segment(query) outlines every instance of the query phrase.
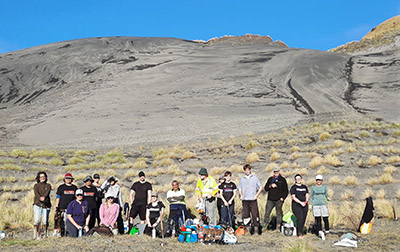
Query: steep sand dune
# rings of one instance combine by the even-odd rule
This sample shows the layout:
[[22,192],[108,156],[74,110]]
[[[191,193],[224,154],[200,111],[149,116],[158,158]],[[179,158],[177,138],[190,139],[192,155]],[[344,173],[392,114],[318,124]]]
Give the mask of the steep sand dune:
[[[269,40],[236,43],[230,39],[221,43],[204,43],[168,38],[107,37],[76,40],[45,45],[0,55],[0,112],[2,145],[91,145],[95,146],[187,141],[271,130],[293,124],[302,119],[321,115],[328,118],[335,113],[350,116],[361,113],[371,113],[375,116],[390,120],[400,119],[393,107],[398,101],[388,100],[387,97],[394,97],[398,94],[400,57],[397,50],[377,55],[356,56],[311,50],[288,48],[282,43],[274,43]],[[373,62],[386,62],[378,66]],[[368,65],[362,62],[368,57]],[[372,88],[364,87],[369,82]]]

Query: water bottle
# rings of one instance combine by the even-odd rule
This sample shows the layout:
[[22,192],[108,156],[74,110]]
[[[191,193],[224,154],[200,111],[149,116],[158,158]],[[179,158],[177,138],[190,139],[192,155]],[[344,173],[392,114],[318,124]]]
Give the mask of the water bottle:
[[78,237],[81,238],[83,234],[82,228],[81,227],[78,231]]
[[154,227],[152,230],[152,238],[155,239],[156,237],[156,230]]

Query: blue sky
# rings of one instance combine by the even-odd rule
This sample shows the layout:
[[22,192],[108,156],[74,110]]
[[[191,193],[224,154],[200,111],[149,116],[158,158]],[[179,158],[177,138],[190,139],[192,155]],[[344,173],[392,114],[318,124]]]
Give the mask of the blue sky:
[[81,38],[106,36],[172,37],[192,40],[197,39],[207,40],[214,37],[220,37],[226,35],[243,35],[247,33],[271,36],[273,40],[280,40],[292,47],[326,50],[336,47],[350,41],[359,40],[371,29],[389,18],[400,14],[400,0],[297,0],[275,1],[263,0],[259,1],[213,0],[156,0],[150,1],[120,0],[0,0],[0,53],[26,48],[38,45]]

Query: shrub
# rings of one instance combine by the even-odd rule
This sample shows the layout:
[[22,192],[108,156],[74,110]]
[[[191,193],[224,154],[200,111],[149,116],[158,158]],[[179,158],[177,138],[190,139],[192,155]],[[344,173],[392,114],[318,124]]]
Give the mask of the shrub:
[[351,146],[347,147],[346,151],[349,153],[352,153],[356,151],[356,148],[354,146]]
[[394,173],[397,169],[396,167],[392,166],[387,166],[384,168],[384,172],[390,174]]
[[325,174],[329,171],[324,167],[326,166],[321,166],[319,170],[318,170],[316,174]]
[[335,167],[343,165],[339,159],[335,156],[330,155],[326,155],[324,160],[325,164],[328,164]]
[[246,159],[247,163],[253,163],[259,161],[260,161],[260,159],[257,153],[253,152],[249,154],[248,155]]
[[271,152],[270,159],[271,161],[275,161],[279,159],[280,158],[280,154],[277,152],[273,152],[272,154]]
[[295,152],[293,153],[289,156],[290,161],[291,160],[294,160],[302,156],[303,155],[296,152]]
[[323,158],[320,156],[315,156],[310,162],[310,168],[315,168],[324,164],[324,158]]
[[397,163],[400,162],[400,156],[392,156],[388,158],[385,162],[387,164]]
[[196,154],[192,152],[188,151],[187,151],[183,153],[181,157],[182,161],[183,160],[194,158],[196,157]]
[[289,162],[285,161],[280,165],[281,170],[282,169],[284,169],[290,167],[290,166]]
[[274,168],[279,166],[277,165],[279,164],[272,162],[274,163],[269,163],[266,168],[265,170],[268,172],[274,171],[273,170]]
[[369,132],[364,130],[365,131],[361,131],[359,135],[360,137],[365,138],[370,137],[370,136]]
[[292,146],[290,150],[292,152],[290,153],[294,153],[297,152],[301,150],[299,146]]
[[329,181],[330,184],[339,185],[341,184],[341,180],[338,176],[334,176],[330,178]]
[[335,140],[333,144],[334,149],[335,148],[339,148],[344,146],[345,144],[345,142],[341,140]]

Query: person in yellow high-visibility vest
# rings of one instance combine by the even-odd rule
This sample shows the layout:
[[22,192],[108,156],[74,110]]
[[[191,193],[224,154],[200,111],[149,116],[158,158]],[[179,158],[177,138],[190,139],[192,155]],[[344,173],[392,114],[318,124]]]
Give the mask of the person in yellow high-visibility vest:
[[200,202],[204,202],[206,216],[208,217],[210,226],[211,225],[216,225],[217,223],[216,205],[216,196],[218,192],[218,186],[214,178],[209,176],[206,168],[201,168],[199,172],[200,177],[197,182],[196,187],[196,192],[199,197],[198,201]]

